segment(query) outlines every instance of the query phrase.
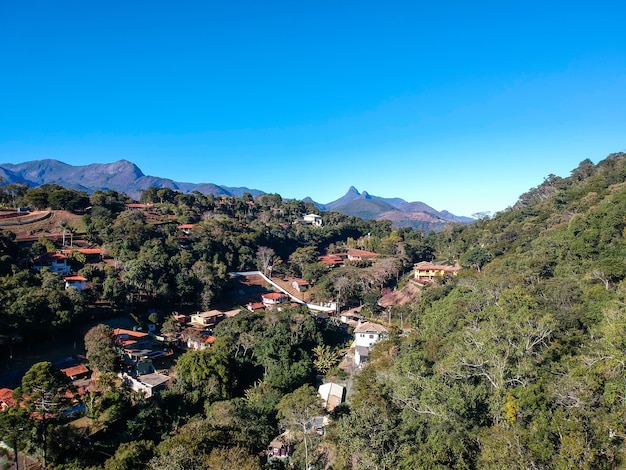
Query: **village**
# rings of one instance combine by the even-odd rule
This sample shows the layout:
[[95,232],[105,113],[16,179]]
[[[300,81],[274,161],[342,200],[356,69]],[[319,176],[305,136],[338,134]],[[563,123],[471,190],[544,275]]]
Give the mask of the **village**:
[[[259,316],[294,308],[302,308],[319,324],[331,324],[343,333],[343,345],[335,359],[337,373],[317,376],[317,391],[324,413],[311,417],[306,431],[322,435],[333,410],[350,399],[353,377],[361,371],[376,344],[394,334],[406,334],[411,329],[390,325],[383,317],[375,318],[363,311],[363,305],[343,305],[335,297],[323,298],[311,295],[311,283],[305,279],[277,272],[274,260],[268,260],[260,270],[230,272],[218,307],[204,311],[163,313],[148,315],[140,322],[132,321],[124,327],[111,327],[112,342],[115,346],[117,376],[125,386],[144,400],[148,400],[172,386],[177,358],[187,351],[203,351],[211,348],[219,336],[216,331],[221,323],[246,312]],[[44,252],[32,259],[31,269],[37,273],[49,273],[57,277],[65,290],[73,290],[84,295],[92,289],[91,280],[73,269],[78,258],[81,266],[117,266],[117,259],[101,247],[86,243],[78,237],[74,238],[75,230],[66,235],[64,226],[63,232],[52,237],[62,248]],[[95,421],[85,417],[85,398],[101,393],[98,384],[99,371],[95,371],[83,353],[54,360],[55,365],[72,384],[72,407],[66,411],[69,422],[92,438],[103,428]],[[348,248],[344,252],[338,251],[319,255],[316,262],[328,271],[346,266],[372,267],[381,258],[380,254],[360,248]],[[418,289],[457,274],[460,268],[443,263],[418,262],[408,278],[409,301]],[[266,445],[265,457],[270,461],[275,459],[288,461],[293,450],[293,437],[290,430],[284,429]],[[3,387],[0,391],[0,409],[5,410],[21,404],[13,389],[19,384],[20,375],[5,375]],[[197,224],[179,224],[177,229],[181,247],[188,247]],[[297,222],[315,229],[323,226],[322,216],[308,213]],[[149,204],[127,203],[126,211],[149,211],[153,206]],[[380,303],[388,308],[394,303],[394,292],[381,296]],[[41,220],[42,215],[23,211],[34,220]]]

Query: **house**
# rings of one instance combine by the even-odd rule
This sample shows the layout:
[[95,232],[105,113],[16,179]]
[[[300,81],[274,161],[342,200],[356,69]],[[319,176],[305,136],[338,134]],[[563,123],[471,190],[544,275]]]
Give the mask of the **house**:
[[287,460],[291,455],[293,451],[292,441],[292,437],[290,431],[285,431],[285,432],[273,439],[269,445],[267,451],[268,463],[275,459],[282,460]]
[[263,304],[267,307],[278,305],[285,302],[289,301],[289,297],[287,294],[276,292],[269,293],[263,294],[261,296]]
[[61,369],[61,372],[67,376],[70,380],[75,381],[80,379],[85,378],[90,374],[90,370],[83,364],[79,364],[68,368]]
[[190,235],[192,230],[195,225],[196,224],[192,224],[186,223],[188,224],[182,224],[178,226],[178,230],[184,234],[186,235]]
[[166,389],[170,378],[166,375],[155,372],[135,377],[125,373],[121,374],[122,379],[126,385],[130,386],[132,390],[142,392],[146,398],[150,398],[158,391]]
[[385,326],[371,322],[365,322],[356,327],[354,331],[355,336],[355,340],[354,344],[355,348],[354,360],[357,365],[367,361],[371,347],[382,339],[388,337],[389,331]]
[[214,326],[226,317],[224,313],[220,311],[216,310],[210,310],[212,311],[201,312],[191,315],[191,323],[196,325],[203,326]]
[[328,411],[331,412],[335,407],[344,402],[345,398],[346,391],[345,387],[335,383],[330,382],[322,384],[318,389],[318,392],[322,399],[324,408]]
[[68,260],[67,256],[61,253],[47,252],[37,257],[34,261],[34,269],[38,271],[42,269],[47,268],[51,271],[58,274],[68,274],[70,271],[70,267],[68,264]]
[[188,349],[201,350],[207,349],[209,347],[214,343],[215,337],[208,332],[203,330],[195,328],[188,328],[181,332],[181,336],[182,340],[186,345]]
[[352,313],[353,312],[348,312],[341,314],[340,319],[341,323],[345,324],[350,327],[355,328],[363,321],[365,317],[361,314],[356,312]]
[[370,347],[380,340],[387,337],[390,331],[385,326],[371,322],[365,322],[356,327],[354,331],[355,337],[355,346],[359,346]]
[[294,279],[291,284],[292,288],[293,288],[299,292],[301,292],[305,291],[308,287],[309,286],[308,282],[302,279]]
[[136,345],[140,342],[148,340],[149,334],[144,332],[119,328],[115,328],[113,333],[114,341],[116,345],[123,348]]
[[141,203],[127,203],[129,204],[125,204],[126,209],[129,210],[144,211],[153,208],[154,204],[150,203],[145,204]]
[[77,275],[75,276],[68,276],[64,278],[65,284],[65,289],[68,289],[72,287],[76,288],[79,291],[84,291],[87,287],[87,279],[82,276]]
[[422,262],[414,264],[414,280],[433,280],[442,279],[446,277],[453,277],[457,275],[461,268],[460,266],[452,266],[428,262]]
[[71,249],[65,249],[60,252],[67,256],[71,256],[72,253],[79,253],[85,256],[85,263],[97,263],[103,260],[103,252],[101,249],[93,248],[73,248]]
[[308,214],[304,216],[303,217],[303,222],[307,224],[310,224],[316,226],[322,226],[322,218],[320,215],[314,214]]
[[250,303],[246,304],[246,309],[252,312],[263,309],[265,308],[265,304],[262,302],[248,302]]
[[0,388],[0,412],[3,411],[9,407],[14,406],[16,402],[13,398],[13,390],[8,388]]
[[372,252],[364,250],[354,249],[349,249],[347,255],[348,261],[367,261],[371,262],[380,255],[379,254]]
[[318,257],[318,261],[322,262],[322,263],[331,267],[342,266],[349,255],[346,253],[342,253],[340,254],[329,254]]

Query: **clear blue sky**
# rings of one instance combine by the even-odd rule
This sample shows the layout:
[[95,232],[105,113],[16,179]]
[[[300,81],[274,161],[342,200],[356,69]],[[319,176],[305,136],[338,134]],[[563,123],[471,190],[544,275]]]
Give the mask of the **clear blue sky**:
[[248,187],[299,199],[309,196],[322,204],[338,198],[352,185],[371,194],[422,202],[459,215],[501,210],[515,203],[518,196],[552,174],[565,177],[586,157],[596,163],[611,153],[626,150],[626,2],[494,1],[467,2],[271,1],[0,1],[0,162],[14,163],[51,157],[74,165],[131,160],[146,174],[184,181]]

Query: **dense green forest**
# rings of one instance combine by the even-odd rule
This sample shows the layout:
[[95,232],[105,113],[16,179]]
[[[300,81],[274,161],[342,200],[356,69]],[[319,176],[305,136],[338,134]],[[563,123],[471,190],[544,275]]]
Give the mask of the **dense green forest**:
[[[626,431],[626,314],[626,154],[619,153],[597,163],[585,160],[565,178],[548,175],[542,183],[521,196],[513,207],[469,225],[449,225],[437,234],[391,227],[390,223],[363,220],[325,212],[323,228],[293,223],[316,207],[275,195],[222,198],[153,188],[143,193],[141,202],[154,204],[151,213],[124,210],[127,198],[110,190],[88,195],[51,185],[32,189],[17,185],[3,186],[0,198],[4,204],[69,210],[81,214],[80,225],[65,228],[109,253],[113,262],[94,267],[75,256],[73,269],[88,278],[93,288],[83,292],[65,289],[50,272],[32,272],[29,264],[39,253],[56,249],[45,237],[31,244],[17,243],[10,232],[0,232],[0,340],[11,349],[78,324],[96,308],[129,314],[141,321],[149,312],[207,308],[219,302],[227,287],[228,272],[264,267],[264,254],[271,253],[275,275],[298,275],[310,281],[319,300],[335,296],[343,307],[361,304],[367,316],[397,326],[388,340],[377,344],[368,363],[354,378],[354,386],[346,404],[334,409],[324,435],[301,433],[302,423],[321,412],[315,389],[316,375],[340,375],[334,360],[345,345],[345,333],[334,322],[319,322],[302,307],[264,314],[244,312],[217,325],[213,348],[183,353],[175,364],[173,386],[149,400],[135,396],[120,386],[101,356],[93,355],[92,367],[99,365],[98,388],[86,397],[88,415],[104,427],[89,441],[57,413],[33,420],[39,402],[61,409],[68,385],[43,362],[27,373],[18,392],[26,405],[0,413],[0,427],[8,440],[21,449],[43,453],[50,467],[122,469],[141,468],[273,468],[278,463],[263,464],[258,455],[282,429],[293,430],[295,451],[290,463],[295,468],[370,469],[464,468],[623,468]],[[377,301],[385,289],[403,288],[415,262],[434,259],[459,264],[464,268],[456,278],[425,287],[414,302],[382,310]],[[355,265],[332,269],[318,262],[318,255],[342,251],[348,247],[364,248],[382,255],[373,265]],[[88,343],[106,356],[108,334],[94,335]],[[182,223],[195,223],[189,239],[181,240],[177,227]],[[42,396],[41,389],[58,391],[54,396]]]

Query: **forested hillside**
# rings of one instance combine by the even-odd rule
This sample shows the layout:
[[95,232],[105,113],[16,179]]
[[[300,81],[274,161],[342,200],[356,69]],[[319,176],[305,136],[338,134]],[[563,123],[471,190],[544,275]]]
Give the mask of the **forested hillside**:
[[336,454],[347,468],[623,468],[625,455],[626,382],[623,374],[626,361],[626,262],[626,154],[613,154],[597,165],[585,160],[566,178],[548,176],[542,184],[522,195],[515,207],[468,227],[453,227],[443,235],[441,248],[467,266],[456,282],[425,290],[423,300],[414,306],[415,331],[407,337],[389,342],[377,350],[377,357],[359,378],[359,390],[347,414],[336,421],[330,440],[336,445]]
[[[407,229],[392,230],[390,222],[364,220],[326,212],[322,228],[300,223],[304,214],[316,211],[314,205],[270,195],[218,198],[149,187],[140,197],[150,211],[126,210],[127,198],[113,191],[84,194],[53,186],[34,189],[18,186],[2,187],[2,202],[8,206],[19,200],[35,207],[72,210],[82,215],[79,223],[58,230],[106,251],[108,261],[94,266],[75,254],[71,268],[88,279],[92,287],[83,293],[64,289],[51,272],[30,270],[36,256],[59,248],[44,235],[33,243],[18,242],[7,229],[0,236],[0,348],[24,349],[25,344],[73,329],[89,316],[114,311],[141,320],[158,311],[163,332],[173,326],[164,319],[171,310],[207,309],[228,297],[228,272],[268,268],[269,255],[275,277],[300,276],[311,283],[310,298],[322,300],[334,297],[342,310],[358,305],[367,319],[386,324],[392,332],[389,339],[376,344],[367,364],[355,375],[347,403],[335,408],[323,433],[307,433],[310,417],[322,412],[314,387],[321,376],[346,378],[336,366],[346,346],[346,332],[333,321],[320,321],[301,306],[265,313],[242,312],[215,327],[215,342],[208,350],[183,352],[172,369],[172,387],[149,400],[134,396],[118,383],[105,341],[92,332],[85,342],[100,348],[88,360],[99,375],[97,387],[85,397],[87,417],[103,428],[87,440],[58,415],[43,424],[16,406],[0,414],[0,427],[20,448],[45,457],[58,468],[124,469],[139,468],[302,468],[373,469],[460,468],[621,468],[625,467],[626,414],[626,154],[619,153],[597,163],[583,161],[566,179],[552,175],[520,197],[515,206],[469,225],[451,224],[436,234]],[[411,276],[412,263],[435,260],[463,266],[457,277],[423,287],[413,303],[382,307],[378,301],[385,292],[402,289]],[[294,451],[289,464],[258,459],[274,436],[290,429]],[[356,262],[332,269],[318,258],[350,248],[369,250],[379,255],[374,263]],[[36,404],[38,385],[48,369],[42,366],[26,375],[18,392],[28,406]],[[179,225],[192,223],[189,235],[181,236]],[[29,432],[8,434],[18,427]]]

